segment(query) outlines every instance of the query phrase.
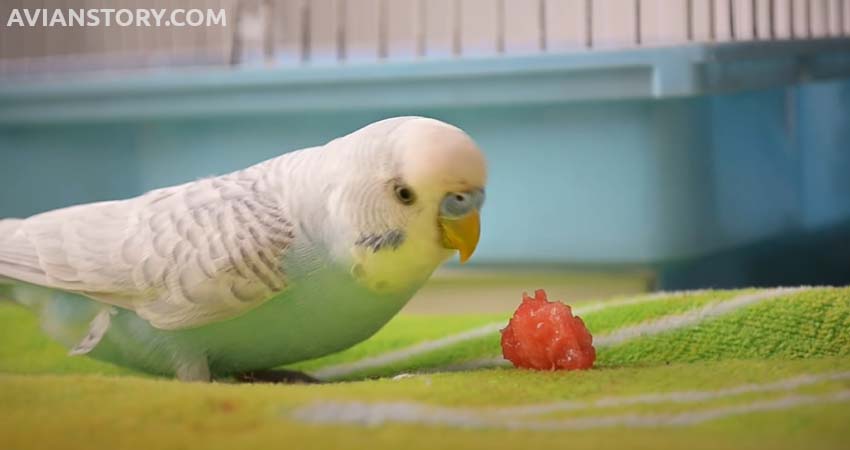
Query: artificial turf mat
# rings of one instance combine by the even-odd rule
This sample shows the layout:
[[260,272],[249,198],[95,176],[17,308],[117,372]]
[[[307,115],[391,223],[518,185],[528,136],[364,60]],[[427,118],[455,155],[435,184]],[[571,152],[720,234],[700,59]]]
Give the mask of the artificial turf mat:
[[[604,448],[846,448],[850,438],[850,306],[850,289],[822,288],[780,295],[683,326],[637,337],[600,348],[597,368],[589,371],[551,373],[499,368],[445,372],[446,368],[499,355],[498,332],[491,330],[476,337],[340,375],[352,381],[317,385],[281,385],[189,384],[141,375],[91,359],[65,356],[66,351],[41,335],[34,317],[16,304],[0,303],[0,449],[122,448],[379,448]],[[609,336],[629,327],[660,323],[684,314],[696,313],[758,291],[708,291],[612,301],[575,307],[596,337]],[[399,316],[371,339],[343,353],[293,366],[313,371],[377,356],[506,320],[506,315]],[[464,423],[465,416],[477,420],[504,408],[527,405],[563,405],[516,419],[526,424],[513,429],[502,422]],[[533,423],[556,425],[547,431],[533,428]],[[420,372],[414,376],[390,378],[398,373]],[[347,407],[364,417],[344,416]],[[319,410],[319,416],[304,413]]]

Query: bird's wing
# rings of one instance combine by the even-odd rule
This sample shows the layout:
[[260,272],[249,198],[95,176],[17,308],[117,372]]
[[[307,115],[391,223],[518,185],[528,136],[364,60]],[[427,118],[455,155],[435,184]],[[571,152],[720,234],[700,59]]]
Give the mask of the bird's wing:
[[280,261],[294,239],[292,223],[286,218],[286,211],[266,191],[262,176],[244,171],[222,177],[206,179],[175,187],[157,190],[130,200],[89,204],[44,213],[7,226],[13,232],[0,239],[0,275],[31,283],[80,293],[102,302],[134,310],[155,327],[163,329],[182,329],[230,318],[258,305],[286,288],[286,278]]

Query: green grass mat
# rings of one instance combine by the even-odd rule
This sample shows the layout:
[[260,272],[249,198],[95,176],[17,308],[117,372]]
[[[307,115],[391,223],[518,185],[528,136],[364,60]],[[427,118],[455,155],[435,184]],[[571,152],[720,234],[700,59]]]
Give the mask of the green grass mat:
[[845,448],[850,436],[850,324],[850,289],[823,288],[795,292],[764,290],[716,291],[616,299],[577,306],[598,344],[598,367],[582,372],[534,372],[499,366],[498,328],[506,322],[505,314],[399,316],[371,339],[339,354],[293,366],[333,379],[350,381],[313,385],[272,386],[223,384],[187,384],[143,375],[85,358],[73,357],[39,333],[36,319],[22,307],[0,301],[0,449],[122,448],[370,448],[582,448]]

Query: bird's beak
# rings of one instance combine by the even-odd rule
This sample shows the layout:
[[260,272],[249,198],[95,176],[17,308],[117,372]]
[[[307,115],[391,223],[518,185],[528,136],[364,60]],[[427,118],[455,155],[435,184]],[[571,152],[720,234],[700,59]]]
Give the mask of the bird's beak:
[[458,249],[460,256],[460,262],[464,263],[469,259],[476,249],[480,236],[480,216],[478,211],[471,211],[470,213],[458,218],[452,218],[440,217],[439,222],[442,229],[443,239],[443,247],[450,249]]

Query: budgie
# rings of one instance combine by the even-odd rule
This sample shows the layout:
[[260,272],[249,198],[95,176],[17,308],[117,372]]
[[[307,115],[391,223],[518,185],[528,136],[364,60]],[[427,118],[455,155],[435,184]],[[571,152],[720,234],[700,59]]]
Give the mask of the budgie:
[[400,310],[439,265],[457,253],[462,263],[474,253],[480,237],[480,211],[484,202],[487,170],[484,154],[465,132],[441,121],[419,117],[399,117],[380,121],[320,146],[287,153],[236,172],[151,191],[134,198],[70,206],[25,218],[0,220],[0,294],[31,307],[40,315],[43,330],[76,354],[186,381],[206,381],[262,371],[340,351],[370,337]]

